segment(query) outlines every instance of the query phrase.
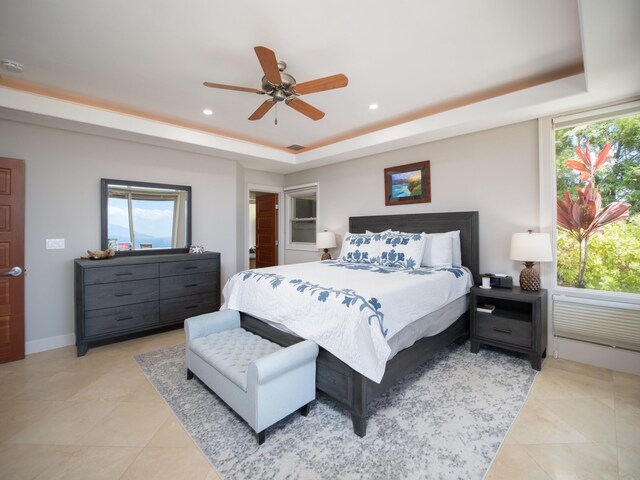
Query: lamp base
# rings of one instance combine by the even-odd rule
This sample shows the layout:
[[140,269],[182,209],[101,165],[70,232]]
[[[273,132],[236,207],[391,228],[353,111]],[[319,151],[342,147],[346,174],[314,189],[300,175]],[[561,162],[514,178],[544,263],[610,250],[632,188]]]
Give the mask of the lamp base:
[[534,262],[524,262],[526,268],[521,271],[519,279],[520,287],[522,290],[531,291],[539,291],[540,287],[540,275],[538,271],[533,268]]
[[321,257],[321,260],[329,260],[332,258],[327,248],[326,248],[323,250],[324,252]]

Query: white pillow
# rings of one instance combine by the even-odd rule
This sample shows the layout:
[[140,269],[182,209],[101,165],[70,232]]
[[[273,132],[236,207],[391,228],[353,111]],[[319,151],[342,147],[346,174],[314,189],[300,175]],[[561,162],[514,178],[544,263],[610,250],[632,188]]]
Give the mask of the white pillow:
[[[462,266],[461,254],[460,231],[456,230],[457,231],[453,231],[442,233],[427,234],[425,235],[444,236],[450,236],[452,239],[452,261],[451,265],[457,267]],[[425,262],[427,257],[432,258],[425,251],[425,255],[423,257],[422,266],[428,266]],[[428,244],[425,244],[425,248],[427,248]]]
[[387,233],[382,235],[379,248],[379,255],[376,263],[386,266],[408,269],[419,268],[425,250],[424,246],[425,238],[424,234],[401,233]]
[[340,257],[343,261],[358,263],[371,263],[375,261],[379,254],[379,242],[373,235],[361,234],[354,234],[346,232],[343,240]]
[[426,238],[424,253],[421,265],[429,267],[451,267],[453,264],[453,240],[451,236],[447,234],[423,234]]

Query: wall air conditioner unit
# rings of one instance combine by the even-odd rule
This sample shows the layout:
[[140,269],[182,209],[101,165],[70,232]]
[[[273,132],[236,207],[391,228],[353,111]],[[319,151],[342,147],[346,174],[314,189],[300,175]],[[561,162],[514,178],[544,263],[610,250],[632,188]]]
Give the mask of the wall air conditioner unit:
[[561,295],[553,295],[553,334],[558,337],[584,341],[619,348],[640,352],[640,305],[627,303],[599,300]]

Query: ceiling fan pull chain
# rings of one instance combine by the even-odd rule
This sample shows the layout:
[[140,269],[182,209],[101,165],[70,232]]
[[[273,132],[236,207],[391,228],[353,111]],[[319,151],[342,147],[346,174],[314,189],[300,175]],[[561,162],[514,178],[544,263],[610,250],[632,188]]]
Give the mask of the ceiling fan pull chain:
[[277,113],[278,105],[276,102],[275,109],[275,125],[277,126],[278,123],[277,118]]

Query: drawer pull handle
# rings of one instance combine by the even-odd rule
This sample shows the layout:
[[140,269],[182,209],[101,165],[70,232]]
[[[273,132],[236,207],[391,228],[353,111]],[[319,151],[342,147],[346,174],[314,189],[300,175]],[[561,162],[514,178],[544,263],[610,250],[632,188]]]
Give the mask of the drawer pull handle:
[[512,334],[512,330],[510,329],[503,329],[496,327],[494,327],[493,330],[497,332],[508,334]]
[[128,316],[124,317],[118,318],[116,320],[117,322],[124,321],[128,320],[133,319],[133,316]]
[[132,295],[132,292],[125,292],[123,293],[116,293],[115,296],[118,297],[128,296]]
[[188,306],[185,306],[184,309],[189,310],[189,309],[193,309],[198,307],[198,305],[192,305]]
[[124,272],[122,273],[116,273],[115,276],[124,276],[133,275],[133,273],[131,272]]
[[185,288],[189,288],[198,286],[198,284],[196,283],[192,283],[194,284],[189,284],[185,285]]
[[184,270],[193,270],[198,268],[197,264],[192,266],[184,266]]

